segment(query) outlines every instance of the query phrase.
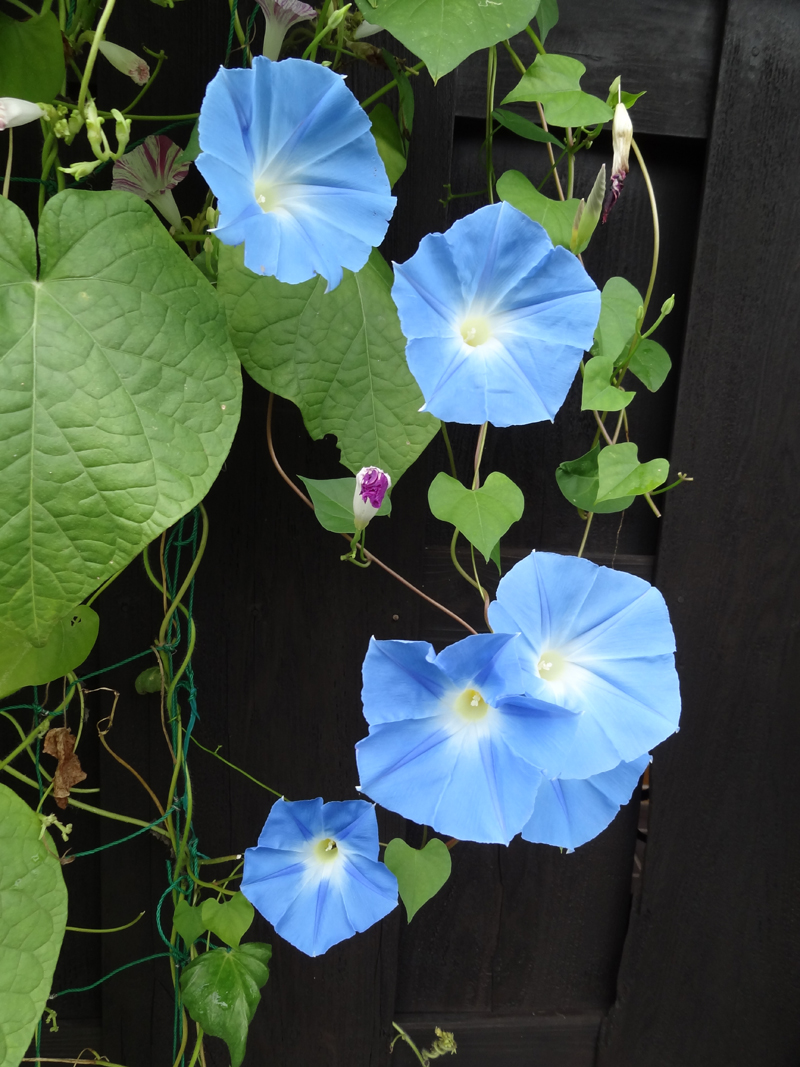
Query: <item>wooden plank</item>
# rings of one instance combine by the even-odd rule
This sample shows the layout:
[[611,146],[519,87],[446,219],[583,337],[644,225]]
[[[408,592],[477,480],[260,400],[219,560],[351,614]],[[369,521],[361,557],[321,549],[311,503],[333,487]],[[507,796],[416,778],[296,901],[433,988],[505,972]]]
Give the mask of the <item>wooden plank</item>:
[[[581,61],[587,69],[581,87],[605,100],[611,83],[618,74],[629,91],[647,90],[647,95],[637,102],[633,116],[637,131],[684,138],[706,138],[710,129],[724,4],[717,0],[676,0],[672,3],[619,0],[613,7],[590,0],[560,4],[560,20],[546,40],[547,51],[567,55]],[[470,57],[455,75],[458,84],[457,115],[474,117],[485,116],[485,51]],[[496,97],[498,102],[519,82],[519,76],[500,44]],[[527,67],[535,60],[537,52],[526,34],[513,38],[512,46]]]
[[[593,1067],[596,1042],[601,1016],[597,1011],[572,1014],[497,1017],[489,1016],[418,1014],[397,1016],[397,1021],[421,1049],[430,1047],[435,1036],[434,1026],[453,1033],[458,1046],[455,1063],[462,1067]],[[394,1050],[393,1061],[397,1067],[408,1067],[419,1062],[407,1044],[399,1040]]]
[[800,1038],[800,974],[797,906],[800,860],[796,834],[800,805],[795,779],[800,737],[796,677],[800,651],[796,616],[800,587],[793,549],[798,520],[798,413],[797,337],[800,332],[800,303],[797,298],[798,256],[794,236],[800,225],[795,179],[800,161],[798,142],[780,133],[795,122],[800,80],[800,7],[780,0],[730,0],[683,368],[674,450],[677,465],[696,474],[695,488],[668,502],[657,575],[674,617],[684,703],[681,733],[663,746],[652,777],[651,823],[640,902],[634,914],[619,979],[618,1000],[603,1031],[600,1067],[631,1067],[635,1064],[780,1067],[796,1061]]

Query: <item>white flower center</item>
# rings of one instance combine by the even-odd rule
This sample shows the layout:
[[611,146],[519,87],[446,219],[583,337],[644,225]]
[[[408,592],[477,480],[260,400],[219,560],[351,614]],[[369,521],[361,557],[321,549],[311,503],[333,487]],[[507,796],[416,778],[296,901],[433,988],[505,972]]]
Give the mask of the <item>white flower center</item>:
[[478,690],[470,688],[461,692],[457,697],[454,703],[454,708],[460,716],[468,721],[474,721],[482,719],[489,713],[490,706],[484,699]]
[[254,182],[254,193],[256,201],[263,211],[266,213],[274,210],[280,206],[280,197],[276,186],[266,181],[261,177]]
[[490,339],[492,331],[489,319],[483,316],[470,316],[461,323],[460,328],[460,332],[463,340],[470,346],[475,347],[483,344]]
[[559,679],[567,666],[567,662],[561,654],[554,650],[548,650],[543,652],[537,665],[537,673],[541,679],[552,683]]
[[339,856],[339,852],[336,841],[330,838],[323,838],[318,841],[314,847],[315,858],[319,861],[328,863],[337,860]]

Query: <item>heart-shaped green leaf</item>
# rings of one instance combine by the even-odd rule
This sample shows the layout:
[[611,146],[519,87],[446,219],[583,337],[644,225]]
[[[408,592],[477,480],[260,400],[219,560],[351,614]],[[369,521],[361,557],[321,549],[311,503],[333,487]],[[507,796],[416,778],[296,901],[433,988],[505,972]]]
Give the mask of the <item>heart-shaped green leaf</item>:
[[669,462],[665,459],[655,459],[643,464],[638,462],[638,446],[633,443],[624,443],[603,448],[598,457],[598,476],[599,482],[597,500],[601,502],[626,496],[643,494],[650,491],[665,482],[669,473]]
[[451,871],[451,855],[443,841],[433,838],[420,850],[414,849],[401,839],[395,838],[388,843],[385,851],[384,862],[397,879],[399,892],[407,911],[407,918],[410,922],[418,910],[439,891],[449,878]]
[[181,897],[176,904],[173,923],[178,933],[189,946],[197,940],[208,930],[203,918],[201,905],[192,906],[185,898]]
[[61,620],[52,631],[45,645],[40,647],[33,646],[19,630],[8,625],[0,625],[0,699],[27,685],[42,685],[65,675],[83,663],[94,645],[98,634],[99,618],[92,608],[80,604],[67,618]]
[[181,977],[180,984],[185,1006],[193,1020],[201,1025],[206,1033],[223,1039],[228,1047],[232,1067],[240,1067],[245,1055],[247,1032],[261,997],[260,990],[269,978],[268,964],[271,957],[271,947],[266,944],[252,942],[229,950],[220,948],[205,952],[188,964]]
[[522,493],[511,479],[499,472],[491,472],[483,486],[476,490],[468,489],[455,479],[444,473],[438,474],[429,488],[428,497],[429,505],[434,516],[456,526],[469,542],[479,549],[487,563],[500,539],[521,516],[524,509],[524,498]]
[[52,841],[46,832],[40,840],[42,825],[36,814],[9,788],[0,783],[0,1064],[14,1067],[24,1055],[47,1000],[65,929],[67,913],[67,893],[60,864]]
[[607,100],[608,105],[613,109],[619,101],[625,104],[626,108],[630,109],[633,105],[641,96],[645,95],[646,91],[641,91],[637,93],[631,93],[623,90],[621,93],[619,88],[621,76],[617,76],[610,85]]
[[[308,489],[315,508],[315,514],[319,522],[325,529],[338,533],[351,533],[355,532],[353,503],[356,483],[355,478],[317,480],[299,476]],[[391,499],[386,495],[380,507],[375,513],[376,517],[389,515],[391,511]]]
[[635,397],[635,392],[625,391],[609,383],[614,369],[614,356],[597,356],[588,360],[585,365],[582,392],[582,410],[617,411],[626,407]]
[[506,476],[498,472],[491,472],[483,486],[476,490],[467,489],[460,482],[444,473],[439,473],[431,484],[428,494],[429,505],[434,516],[457,527],[467,540],[477,548],[488,562],[495,546],[512,524],[521,518],[524,508],[524,497],[518,487]]
[[68,190],[47,202],[39,227],[40,274],[37,281],[35,236],[22,212],[8,200],[0,198],[0,415],[4,428],[0,443],[0,623],[18,628],[36,645],[43,646],[54,627],[92,591],[205,496],[227,455],[240,414],[241,373],[227,337],[225,316],[214,291],[172,240],[147,204],[131,193]]
[[597,445],[585,455],[573,461],[565,461],[556,469],[556,479],[561,492],[569,502],[583,511],[603,514],[619,512],[630,506],[635,499],[634,495],[608,500],[601,503],[597,501],[599,486],[598,457],[601,451],[601,446]]
[[629,364],[629,369],[650,391],[654,392],[658,390],[666,378],[672,366],[670,357],[664,348],[656,342],[649,339],[641,340],[635,350]]
[[554,245],[561,245],[569,250],[571,244],[573,223],[580,203],[578,199],[573,198],[563,201],[552,200],[540,193],[522,173],[517,171],[506,171],[497,182],[497,191],[502,200],[506,201],[529,217],[543,226]]
[[238,946],[242,937],[251,926],[255,914],[253,905],[239,892],[223,903],[210,897],[201,904],[201,916],[206,928],[217,936],[228,945],[234,948]]
[[606,102],[581,90],[579,81],[587,69],[579,61],[566,56],[547,54],[538,56],[517,85],[503,100],[502,104],[517,102],[541,102],[548,124],[563,127],[591,126],[611,120],[614,113]]
[[639,311],[642,305],[642,297],[632,284],[622,277],[613,277],[606,282],[601,295],[601,308],[598,324],[595,330],[592,351],[595,356],[617,358],[630,341],[635,329]]
[[43,15],[21,21],[0,12],[0,97],[16,97],[36,103],[51,101],[61,90],[65,75],[64,47],[58,19],[52,11],[48,11]]
[[227,308],[231,338],[245,368],[259,384],[298,405],[312,439],[320,439],[330,432],[337,437],[343,464],[355,473],[364,466],[373,464],[390,474],[393,484],[421,453],[438,430],[439,420],[418,410],[425,401],[405,361],[405,342],[391,295],[391,270],[376,250],[359,273],[345,271],[342,283],[326,295],[324,278],[291,286],[245,269],[242,248],[221,247],[218,290]]
[[507,39],[522,31],[535,15],[539,6],[539,0],[506,0],[488,3],[484,0],[357,0],[358,7],[368,20],[385,28],[406,47],[424,60],[434,82],[457,66],[472,53]]

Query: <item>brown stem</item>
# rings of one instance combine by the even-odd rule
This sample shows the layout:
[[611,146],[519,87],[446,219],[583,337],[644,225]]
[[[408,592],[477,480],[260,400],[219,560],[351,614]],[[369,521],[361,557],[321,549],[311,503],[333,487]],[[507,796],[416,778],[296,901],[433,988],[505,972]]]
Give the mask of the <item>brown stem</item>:
[[[453,619],[473,635],[478,632],[453,612],[437,601],[430,597],[400,575],[367,550],[363,548],[363,553],[369,561],[374,563],[411,591]],[[285,472],[278,461],[274,448],[272,436],[272,416],[274,400],[274,394],[270,393],[268,402],[266,432],[268,448],[270,457],[277,472],[292,490],[314,511],[314,506],[310,499],[297,487]],[[350,543],[354,539],[344,532],[341,536]]]

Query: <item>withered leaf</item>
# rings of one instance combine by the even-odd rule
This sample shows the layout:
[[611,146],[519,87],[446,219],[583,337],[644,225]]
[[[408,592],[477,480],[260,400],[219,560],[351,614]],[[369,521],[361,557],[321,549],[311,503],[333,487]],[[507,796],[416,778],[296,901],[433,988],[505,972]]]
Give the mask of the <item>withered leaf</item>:
[[53,795],[59,808],[65,809],[71,788],[87,778],[87,774],[82,770],[79,758],[74,753],[76,739],[68,727],[50,728],[44,739],[44,752],[55,757],[58,761],[53,781]]

